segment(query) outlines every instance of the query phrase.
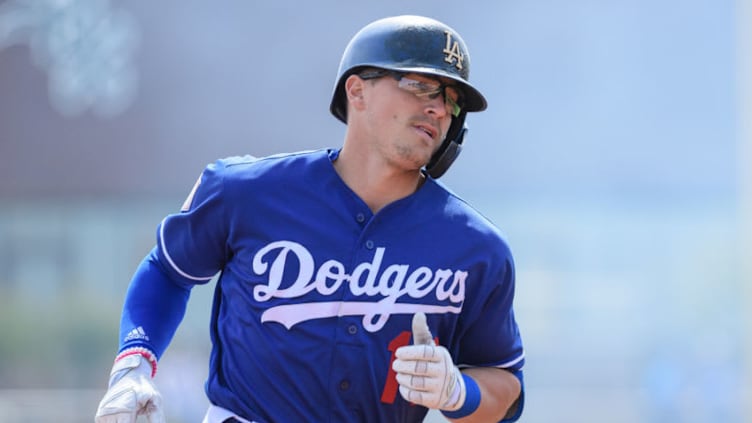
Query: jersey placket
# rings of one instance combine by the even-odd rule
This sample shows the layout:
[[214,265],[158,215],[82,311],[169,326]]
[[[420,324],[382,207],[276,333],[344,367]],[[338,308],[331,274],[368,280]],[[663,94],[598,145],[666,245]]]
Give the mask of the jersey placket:
[[[358,281],[349,280],[347,286],[342,291],[340,314],[337,321],[331,378],[329,383],[333,398],[339,398],[338,404],[334,406],[334,421],[350,421],[363,415],[364,410],[358,408],[365,398],[373,394],[369,392],[372,388],[368,377],[372,372],[368,369],[375,364],[369,359],[370,353],[362,339],[364,335],[363,314],[357,312],[357,302],[376,302],[378,298],[370,298],[367,294],[357,295],[353,291],[354,284],[362,284],[369,274],[361,273]],[[373,215],[367,208],[355,212],[353,216],[355,222],[360,228],[360,234],[354,245],[348,268],[351,274],[360,263],[373,263],[377,243],[369,236],[374,233],[373,222]],[[376,273],[378,269],[372,268],[368,271]]]

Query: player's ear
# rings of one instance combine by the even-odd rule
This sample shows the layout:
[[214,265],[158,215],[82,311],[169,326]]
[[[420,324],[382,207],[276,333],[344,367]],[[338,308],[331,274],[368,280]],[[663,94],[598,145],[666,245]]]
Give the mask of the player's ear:
[[344,90],[349,104],[357,110],[361,110],[365,107],[364,98],[364,92],[366,81],[362,79],[358,76],[353,74],[348,77],[344,85]]

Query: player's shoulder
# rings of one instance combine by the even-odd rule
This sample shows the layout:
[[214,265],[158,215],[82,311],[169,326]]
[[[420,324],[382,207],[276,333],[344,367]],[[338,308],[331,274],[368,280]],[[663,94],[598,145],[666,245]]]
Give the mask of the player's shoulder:
[[318,157],[325,156],[326,150],[303,150],[305,151],[287,152],[264,156],[243,155],[241,156],[230,156],[218,159],[215,163],[218,166],[225,168],[229,171],[242,171],[248,168],[259,167],[257,168],[271,167],[289,164],[293,162],[300,162],[313,160]]
[[476,241],[494,244],[496,248],[509,251],[509,248],[507,236],[497,223],[492,220],[489,216],[461,196],[439,181],[433,180],[436,187],[442,191],[445,198],[445,206],[441,211],[445,218],[457,224],[446,226],[456,228],[461,234],[456,234],[465,238],[475,238]]
[[244,180],[270,175],[281,175],[305,169],[309,164],[326,157],[326,150],[307,150],[303,151],[290,152],[264,156],[255,156],[249,155],[235,156],[231,156],[219,159],[208,166],[211,171],[224,179],[229,180],[237,179]]

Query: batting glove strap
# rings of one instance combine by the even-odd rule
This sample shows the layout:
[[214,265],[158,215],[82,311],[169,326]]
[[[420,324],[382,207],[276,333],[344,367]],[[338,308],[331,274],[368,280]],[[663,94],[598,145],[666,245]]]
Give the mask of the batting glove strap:
[[452,411],[461,408],[465,401],[466,395],[466,383],[462,374],[457,367],[454,367],[454,385],[451,393],[447,400],[440,409],[443,410]]

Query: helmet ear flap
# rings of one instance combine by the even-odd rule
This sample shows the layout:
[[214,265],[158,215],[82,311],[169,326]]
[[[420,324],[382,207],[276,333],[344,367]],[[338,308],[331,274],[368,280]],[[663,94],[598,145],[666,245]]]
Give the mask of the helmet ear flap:
[[461,152],[465,134],[469,130],[463,122],[460,128],[456,135],[450,138],[449,135],[447,138],[434,155],[426,166],[426,171],[432,178],[437,179],[445,173]]

